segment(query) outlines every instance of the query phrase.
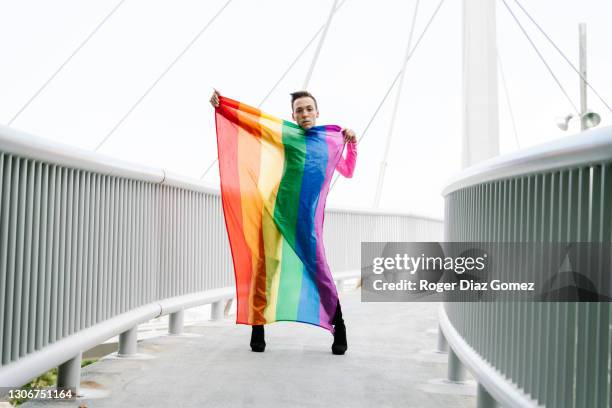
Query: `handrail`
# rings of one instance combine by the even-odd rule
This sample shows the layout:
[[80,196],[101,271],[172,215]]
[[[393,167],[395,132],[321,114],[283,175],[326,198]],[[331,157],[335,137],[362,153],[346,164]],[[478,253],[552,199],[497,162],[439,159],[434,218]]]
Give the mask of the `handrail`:
[[138,181],[150,182],[205,193],[219,195],[219,190],[201,181],[161,169],[133,163],[95,152],[61,143],[6,126],[0,124],[0,150],[25,158],[48,162],[63,166],[102,174],[127,178]]
[[502,374],[480,356],[463,338],[456,330],[450,321],[442,304],[438,312],[438,319],[440,327],[448,344],[470,371],[476,380],[483,385],[492,396],[503,406],[533,408],[540,407],[540,405],[512,383],[507,381]]
[[0,384],[4,387],[18,387],[28,382],[34,373],[43,372],[68,360],[80,352],[91,348],[142,323],[161,316],[181,310],[211,303],[221,300],[232,298],[236,292],[232,286],[227,288],[217,289],[165,299],[147,304],[128,311],[96,324],[57,341],[42,349],[28,355],[8,365],[0,368]]
[[513,177],[528,174],[540,173],[553,170],[594,163],[612,162],[612,126],[587,130],[586,131],[557,140],[489,159],[468,168],[449,180],[446,187],[443,191],[443,195],[446,196],[455,191],[485,182]]
[[[34,373],[44,372],[63,363],[82,351],[89,349],[140,324],[156,318],[183,310],[220,301],[235,298],[235,287],[226,287],[173,297],[157,301],[138,307],[77,332],[33,353],[26,356],[6,366],[0,367],[0,383],[2,387],[15,388],[20,386],[29,381]],[[332,274],[335,280],[344,280],[359,278],[360,270],[352,270]]]
[[[606,363],[612,351],[610,341],[612,322],[612,310],[607,302],[498,302],[488,303],[450,302],[444,304],[444,313],[439,314],[442,331],[449,344],[449,377],[458,378],[461,364],[470,368],[480,383],[478,390],[479,402],[486,406],[494,399],[508,406],[531,406],[519,397],[522,392],[541,405],[558,407],[589,406],[610,406],[610,366]],[[491,159],[467,169],[451,181],[445,190],[445,241],[545,243],[574,242],[611,243],[612,225],[612,126],[588,131],[556,141]],[[517,263],[503,272],[511,279],[522,274],[525,262]],[[500,375],[485,374],[481,363],[485,362]]]
[[340,208],[332,207],[327,207],[326,210],[328,212],[361,215],[395,216],[408,217],[423,220],[438,222],[442,223],[444,221],[442,217],[438,217],[431,215],[412,212],[407,212],[396,210],[391,210],[367,208],[350,208],[344,207]]
[[[61,143],[47,139],[10,127],[0,125],[0,150],[29,159],[45,161],[64,166],[102,174],[122,177],[174,187],[216,195],[220,194],[218,187],[184,175],[179,175],[164,169],[136,164],[99,153]],[[325,211],[367,215],[381,215],[410,217],[439,222],[443,222],[442,218],[429,215],[395,210],[389,211],[364,208],[344,208],[328,206]]]

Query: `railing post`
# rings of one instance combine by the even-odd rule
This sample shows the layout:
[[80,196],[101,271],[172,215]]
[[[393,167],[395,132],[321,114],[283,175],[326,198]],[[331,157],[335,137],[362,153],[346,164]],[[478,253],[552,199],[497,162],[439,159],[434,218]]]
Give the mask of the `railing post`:
[[447,353],[449,348],[448,343],[440,326],[439,324],[438,327],[438,333],[437,352],[440,353]]
[[214,301],[211,305],[211,315],[210,319],[214,321],[216,321],[223,320],[224,310],[224,303],[223,299],[215,302]]
[[180,310],[169,315],[169,335],[179,335],[183,333],[184,323],[184,310]]
[[224,318],[228,318],[234,299],[232,298],[231,298],[226,301],[224,311]]
[[340,279],[339,279],[337,280],[336,281],[336,286],[338,290],[338,291],[342,291],[343,289],[344,280]]
[[448,379],[450,382],[461,383],[465,381],[466,373],[465,368],[451,347],[449,347],[448,352]]
[[80,383],[81,366],[82,356],[81,352],[71,359],[65,362],[58,367],[57,386],[58,389],[70,389],[78,394]]
[[120,334],[119,341],[119,350],[117,354],[120,357],[124,357],[131,356],[137,354],[137,326],[136,326]]
[[497,402],[495,400],[481,384],[479,383],[477,387],[477,408],[494,408],[498,406]]

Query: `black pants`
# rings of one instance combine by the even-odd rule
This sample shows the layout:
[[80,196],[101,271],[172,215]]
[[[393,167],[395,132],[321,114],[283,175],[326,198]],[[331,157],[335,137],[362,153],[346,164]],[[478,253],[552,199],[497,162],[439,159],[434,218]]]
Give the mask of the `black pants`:
[[338,301],[336,312],[332,321],[332,324],[335,325],[341,324],[342,325],[344,324],[344,320],[343,320],[341,308],[339,300]]

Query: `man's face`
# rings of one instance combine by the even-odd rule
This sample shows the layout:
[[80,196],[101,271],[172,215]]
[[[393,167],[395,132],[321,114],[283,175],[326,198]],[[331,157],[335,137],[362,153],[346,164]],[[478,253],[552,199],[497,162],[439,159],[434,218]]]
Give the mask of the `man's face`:
[[309,97],[303,97],[296,99],[293,103],[293,111],[292,116],[299,126],[307,130],[316,125],[316,120],[319,115],[319,113],[316,107],[313,99]]

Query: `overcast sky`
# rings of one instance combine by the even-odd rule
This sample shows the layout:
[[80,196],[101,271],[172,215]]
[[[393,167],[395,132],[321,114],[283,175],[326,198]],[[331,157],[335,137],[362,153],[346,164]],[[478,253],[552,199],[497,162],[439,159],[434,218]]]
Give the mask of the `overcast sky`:
[[[213,86],[225,95],[256,106],[327,18],[333,0],[233,0],[218,18],[137,107],[100,150],[104,154],[198,178],[216,157],[213,110],[207,102]],[[127,0],[12,125],[39,136],[93,150],[227,0]],[[441,216],[444,206],[440,193],[448,178],[459,170],[462,121],[461,0],[446,0],[407,67],[397,123],[393,136],[381,208]],[[387,1],[347,0],[334,17],[308,89],[317,96],[321,115],[319,124],[336,124],[354,129],[359,137],[399,69],[410,30],[415,1]],[[0,122],[6,124],[112,9],[120,1],[34,0],[0,0]],[[577,130],[576,122],[567,133],[556,129],[555,118],[573,110],[501,2],[497,1],[497,29],[498,45],[521,148],[565,136]],[[578,56],[578,22],[588,23],[588,76],[595,89],[611,104],[612,96],[612,56],[610,52],[612,3],[604,0],[522,1],[523,5],[576,65]],[[354,179],[340,180],[328,198],[330,206],[371,207],[395,96],[393,92],[359,146],[359,159]],[[271,114],[290,120],[289,92],[301,89],[316,46],[316,40],[261,108]],[[578,77],[517,8],[514,0],[508,0],[577,106],[579,102]],[[499,85],[500,137],[502,153],[518,149],[500,77]],[[420,0],[414,39],[420,35],[439,0]],[[610,124],[611,113],[590,92],[589,107],[602,115],[602,126]],[[205,181],[218,183],[216,166]]]

